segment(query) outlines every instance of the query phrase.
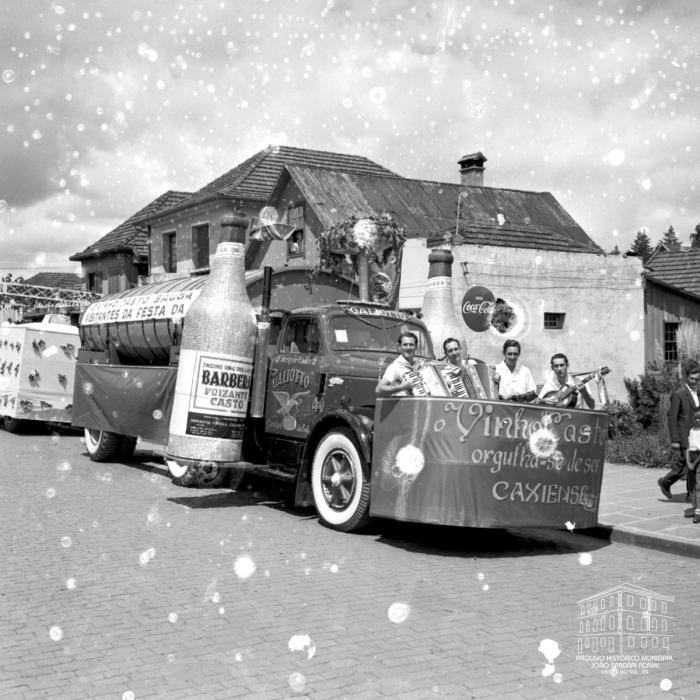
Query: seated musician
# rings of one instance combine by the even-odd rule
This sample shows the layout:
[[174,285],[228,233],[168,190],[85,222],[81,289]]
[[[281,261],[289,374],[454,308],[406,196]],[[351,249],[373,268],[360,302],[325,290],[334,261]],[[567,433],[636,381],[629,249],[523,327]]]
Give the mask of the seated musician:
[[409,396],[413,394],[413,383],[408,375],[413,370],[417,370],[421,364],[414,358],[419,338],[413,333],[405,330],[399,335],[398,340],[400,354],[386,369],[376,388],[376,393],[380,395]]
[[447,362],[443,373],[451,395],[462,398],[487,398],[479,377],[465,371],[468,367],[478,365],[477,360],[468,357],[463,361],[462,356],[462,350],[460,342],[456,339],[450,337],[444,341],[443,348]]
[[584,403],[590,409],[595,408],[595,401],[586,387],[568,374],[568,358],[562,353],[557,353],[551,357],[550,363],[553,373],[545,382],[535,402],[539,404],[546,404],[582,408]]
[[537,394],[535,382],[529,369],[523,365],[516,367],[521,351],[521,345],[517,340],[507,339],[503,346],[504,360],[496,366],[496,371],[499,377],[499,399],[504,400],[522,402],[529,402],[536,398]]

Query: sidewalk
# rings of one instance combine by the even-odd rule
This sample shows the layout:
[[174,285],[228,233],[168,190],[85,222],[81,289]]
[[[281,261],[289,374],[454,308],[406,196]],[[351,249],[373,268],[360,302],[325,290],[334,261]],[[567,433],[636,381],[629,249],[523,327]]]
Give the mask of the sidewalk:
[[692,518],[684,518],[684,510],[691,506],[685,502],[685,481],[679,481],[672,487],[673,501],[665,500],[656,481],[667,472],[662,469],[647,469],[636,466],[605,463],[599,513],[599,533],[613,541],[637,545],[687,556],[700,558],[700,524],[693,524]]

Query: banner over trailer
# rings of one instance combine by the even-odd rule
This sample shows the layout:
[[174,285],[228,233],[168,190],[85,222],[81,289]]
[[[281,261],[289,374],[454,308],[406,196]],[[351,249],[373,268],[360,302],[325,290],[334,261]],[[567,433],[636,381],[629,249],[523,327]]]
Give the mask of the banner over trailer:
[[379,398],[376,406],[372,482],[371,515],[409,521],[471,527],[547,526],[563,528],[569,523],[579,529],[596,526],[607,435],[607,415],[599,412],[493,402],[438,398],[407,398]]

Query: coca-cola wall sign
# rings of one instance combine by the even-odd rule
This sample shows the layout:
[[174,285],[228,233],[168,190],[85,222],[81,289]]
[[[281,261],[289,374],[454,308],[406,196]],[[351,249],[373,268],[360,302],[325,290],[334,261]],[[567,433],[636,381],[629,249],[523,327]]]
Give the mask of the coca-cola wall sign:
[[495,303],[495,296],[488,288],[481,286],[473,286],[465,293],[461,304],[462,316],[467,326],[473,331],[480,332],[488,330]]

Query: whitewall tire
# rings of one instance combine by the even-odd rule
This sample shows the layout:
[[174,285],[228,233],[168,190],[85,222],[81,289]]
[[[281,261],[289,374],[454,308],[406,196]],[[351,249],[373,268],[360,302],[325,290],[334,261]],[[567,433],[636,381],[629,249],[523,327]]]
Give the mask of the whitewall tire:
[[319,443],[314,454],[311,473],[311,481],[314,503],[322,521],[331,528],[341,531],[348,532],[362,528],[369,520],[370,487],[368,470],[358,444],[351,431],[346,428],[338,428],[327,434]]

